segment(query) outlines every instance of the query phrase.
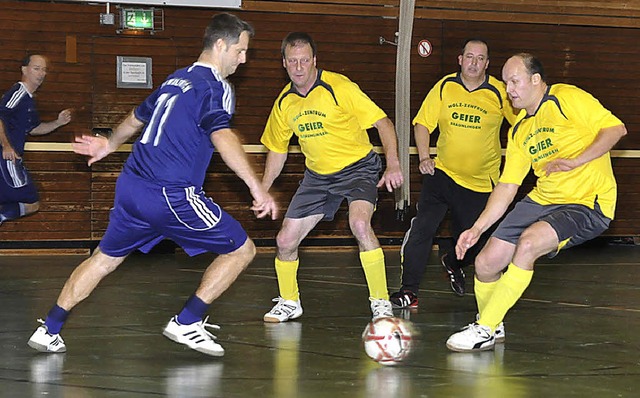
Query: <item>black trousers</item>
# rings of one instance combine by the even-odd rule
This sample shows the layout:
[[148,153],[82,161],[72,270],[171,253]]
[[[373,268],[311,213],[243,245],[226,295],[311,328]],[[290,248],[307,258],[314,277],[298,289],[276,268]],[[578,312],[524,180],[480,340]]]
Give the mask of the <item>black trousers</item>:
[[[451,228],[455,242],[461,233],[472,226],[485,207],[490,193],[476,192],[460,186],[443,171],[436,169],[434,175],[424,174],[416,216],[412,219],[410,228],[405,234],[401,250],[402,282],[402,289],[410,290],[417,294],[428,260],[434,238],[448,210],[451,216]],[[486,242],[490,235],[490,231],[486,231],[475,246],[467,251],[464,259],[456,264],[460,267],[473,263],[474,259]],[[452,246],[445,251],[440,247],[441,255],[447,253],[452,260],[456,257]]]

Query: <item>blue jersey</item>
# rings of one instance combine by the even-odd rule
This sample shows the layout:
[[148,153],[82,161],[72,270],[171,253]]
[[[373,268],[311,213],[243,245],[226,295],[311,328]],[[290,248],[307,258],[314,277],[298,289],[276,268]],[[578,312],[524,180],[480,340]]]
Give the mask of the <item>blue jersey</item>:
[[134,144],[134,148],[124,167],[124,171],[164,186],[190,186],[201,187],[214,150],[210,134],[221,129],[229,128],[235,105],[235,98],[232,87],[215,69],[208,65],[197,62],[190,66],[176,71],[140,105],[135,110],[135,116],[146,124],[139,138]]
[[23,156],[26,137],[28,133],[40,124],[39,116],[35,107],[35,103],[31,95],[21,81],[12,86],[10,90],[6,92],[0,101],[0,118],[4,124],[6,135],[14,150],[19,156]]

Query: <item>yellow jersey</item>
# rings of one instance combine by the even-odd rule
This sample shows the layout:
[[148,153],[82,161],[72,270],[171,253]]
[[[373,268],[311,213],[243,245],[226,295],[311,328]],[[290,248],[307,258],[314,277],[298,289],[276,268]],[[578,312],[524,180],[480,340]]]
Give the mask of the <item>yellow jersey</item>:
[[317,80],[306,96],[299,94],[291,82],[284,88],[275,101],[260,141],[270,150],[279,153],[287,153],[290,139],[295,134],[305,158],[305,166],[314,172],[325,175],[335,173],[367,156],[373,148],[366,131],[376,122],[386,117],[385,113],[353,82],[343,75],[319,69]]
[[565,84],[555,84],[549,86],[535,114],[529,116],[524,109],[519,114],[516,123],[509,132],[505,166],[500,181],[504,183],[521,184],[532,167],[537,179],[536,186],[528,195],[532,200],[541,205],[558,204],[580,204],[594,209],[597,202],[606,217],[613,219],[617,196],[617,188],[609,153],[567,172],[555,172],[546,177],[543,167],[550,161],[557,158],[574,158],[592,144],[601,129],[624,124],[591,95],[578,87]]
[[504,117],[512,125],[517,115],[507,97],[504,84],[488,74],[483,84],[471,92],[465,87],[459,72],[446,75],[430,90],[413,121],[413,125],[418,123],[424,126],[432,133],[437,127],[440,131],[436,147],[435,167],[443,171],[459,185],[477,192],[491,192],[499,178],[501,158],[500,131]]

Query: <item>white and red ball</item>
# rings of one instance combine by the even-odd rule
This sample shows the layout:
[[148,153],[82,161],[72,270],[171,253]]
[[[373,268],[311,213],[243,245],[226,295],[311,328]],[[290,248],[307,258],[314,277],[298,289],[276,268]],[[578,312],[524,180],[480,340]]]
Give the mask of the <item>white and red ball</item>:
[[415,342],[415,330],[411,322],[404,319],[392,317],[384,317],[371,322],[367,325],[362,335],[362,338],[366,354],[375,361],[383,365],[395,365],[404,360],[408,357]]

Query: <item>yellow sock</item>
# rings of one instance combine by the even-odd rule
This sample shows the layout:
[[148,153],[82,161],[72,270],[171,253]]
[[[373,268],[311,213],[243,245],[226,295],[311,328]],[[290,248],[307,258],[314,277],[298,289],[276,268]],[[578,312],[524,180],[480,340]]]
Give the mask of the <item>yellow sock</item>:
[[496,286],[499,280],[492,282],[487,282],[487,283],[479,281],[477,278],[474,278],[474,288],[475,296],[478,308],[478,313],[481,314],[483,313],[487,303],[489,302]]
[[369,290],[369,296],[373,299],[382,299],[389,300],[387,285],[384,254],[381,248],[376,249],[364,252],[360,252],[360,258]]
[[297,272],[299,264],[299,260],[289,261],[285,261],[279,260],[276,256],[275,261],[275,268],[278,281],[280,296],[285,299],[295,301],[299,300],[299,291],[297,281]]
[[482,312],[478,323],[482,325],[489,326],[493,331],[498,324],[503,321],[504,317],[510,308],[516,303],[528,286],[533,276],[533,271],[525,270],[518,267],[514,264],[510,263],[507,270],[495,286],[493,293]]

